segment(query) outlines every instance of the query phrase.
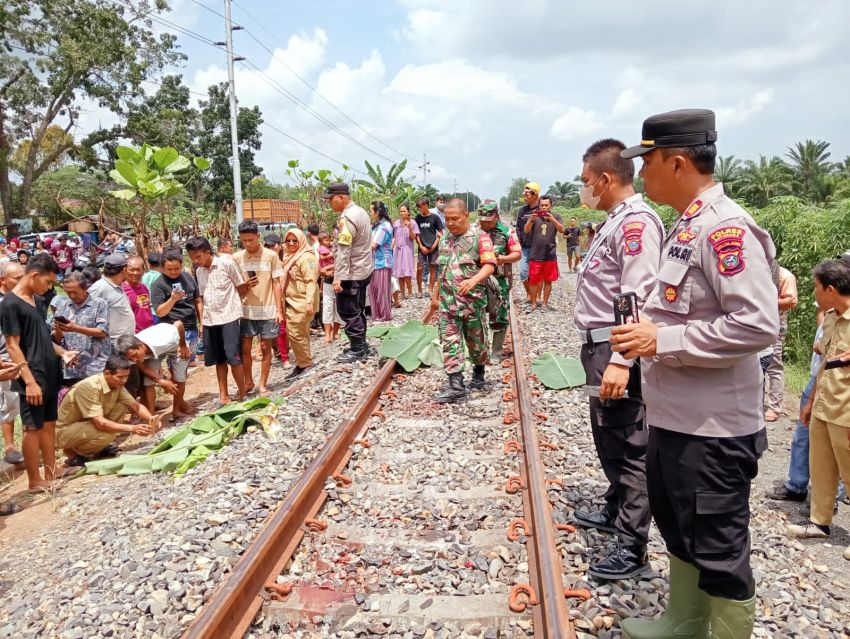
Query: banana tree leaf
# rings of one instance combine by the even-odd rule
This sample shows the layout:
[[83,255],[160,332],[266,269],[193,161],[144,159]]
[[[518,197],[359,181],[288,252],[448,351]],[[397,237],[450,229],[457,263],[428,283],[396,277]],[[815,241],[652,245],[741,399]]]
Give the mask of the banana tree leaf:
[[584,385],[586,381],[586,376],[580,361],[571,357],[563,357],[550,352],[546,352],[532,363],[532,371],[546,388],[555,389],[573,388]]
[[189,470],[199,463],[205,460],[212,451],[205,446],[199,446],[192,451],[192,452],[175,470],[175,475],[180,476],[184,475]]
[[397,334],[399,327],[387,325],[370,326],[366,332],[367,337],[387,338]]
[[431,367],[440,367],[443,363],[443,356],[441,346],[438,339],[433,339],[419,352],[418,357],[423,365]]
[[152,471],[169,472],[174,470],[183,463],[190,453],[189,447],[182,447],[165,451],[151,457],[153,461],[151,468]]
[[134,459],[126,460],[116,474],[120,476],[125,476],[146,474],[152,472],[155,458],[154,456],[144,456]]
[[384,357],[394,358],[397,362],[406,372],[411,372],[423,364],[419,357],[420,352],[437,336],[437,329],[431,325],[426,326],[415,320],[411,320],[400,327],[397,334],[384,340],[378,353]]

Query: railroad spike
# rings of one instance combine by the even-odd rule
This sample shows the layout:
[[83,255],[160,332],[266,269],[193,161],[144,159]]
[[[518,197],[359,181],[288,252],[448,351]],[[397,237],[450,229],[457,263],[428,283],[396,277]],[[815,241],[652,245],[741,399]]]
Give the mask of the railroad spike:
[[514,494],[525,488],[525,484],[520,476],[513,476],[507,479],[505,490],[506,494]]
[[[510,522],[508,529],[507,537],[509,541],[518,541],[523,536],[527,537],[531,535],[531,528],[528,522],[523,519],[515,519]],[[522,534],[517,530],[521,528],[522,530]]]
[[564,588],[564,594],[565,598],[581,598],[584,602],[592,598],[592,593],[587,589],[574,589]]
[[515,439],[510,439],[505,442],[503,449],[505,454],[518,453],[522,451],[522,447],[520,443]]
[[304,525],[309,531],[315,533],[322,532],[327,529],[328,525],[326,521],[313,518],[305,519]]
[[[514,584],[509,596],[509,607],[512,612],[520,613],[525,611],[528,605],[537,605],[539,601],[535,591],[529,584],[524,583]],[[527,598],[527,602],[523,600]]]

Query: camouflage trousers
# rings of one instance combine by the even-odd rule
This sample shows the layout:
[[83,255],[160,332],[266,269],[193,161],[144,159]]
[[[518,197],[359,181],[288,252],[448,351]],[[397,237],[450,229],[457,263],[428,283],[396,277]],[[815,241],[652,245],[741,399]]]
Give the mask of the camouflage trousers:
[[499,293],[498,306],[495,313],[489,313],[489,325],[492,331],[496,331],[508,329],[509,321],[510,295],[511,283],[506,277],[497,277],[499,288]]
[[463,343],[465,341],[472,363],[478,365],[488,364],[489,360],[489,343],[483,306],[477,305],[459,312],[452,313],[443,307],[440,308],[439,323],[439,331],[445,372],[449,374],[463,372],[465,363]]

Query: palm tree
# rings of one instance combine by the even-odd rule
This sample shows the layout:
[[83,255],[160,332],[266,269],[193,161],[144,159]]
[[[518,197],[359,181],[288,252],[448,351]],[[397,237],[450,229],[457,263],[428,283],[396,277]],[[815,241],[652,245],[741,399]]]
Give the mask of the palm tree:
[[791,194],[791,170],[781,159],[775,156],[770,158],[761,155],[758,163],[747,160],[740,172],[738,183],[740,193],[750,205],[760,208],[766,206],[772,198],[782,195]]
[[795,193],[806,199],[815,200],[820,189],[818,182],[832,170],[832,164],[828,160],[831,154],[828,150],[830,143],[823,141],[806,140],[805,142],[799,142],[793,147],[788,147],[787,155],[794,175]]
[[547,193],[555,198],[557,202],[572,208],[578,206],[579,201],[578,197],[579,187],[573,182],[566,182],[556,181],[548,188]]
[[742,164],[740,160],[731,155],[724,157],[718,157],[715,168],[714,176],[717,181],[723,183],[726,193],[733,197],[738,194],[742,168]]

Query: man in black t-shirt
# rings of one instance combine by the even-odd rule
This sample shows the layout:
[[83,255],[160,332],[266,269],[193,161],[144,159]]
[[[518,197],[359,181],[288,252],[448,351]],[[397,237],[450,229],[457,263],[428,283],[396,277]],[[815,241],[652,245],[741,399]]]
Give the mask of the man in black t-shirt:
[[[162,323],[173,323],[180,321],[183,325],[185,332],[185,340],[189,350],[189,358],[182,358],[177,352],[169,354],[168,363],[173,375],[173,380],[185,379],[191,359],[196,352],[199,341],[198,319],[198,305],[201,298],[195,278],[184,270],[182,254],[178,251],[169,250],[162,255],[162,275],[154,282],[151,294],[151,306]],[[185,382],[176,381],[177,391],[174,398],[174,406],[172,418],[176,419],[183,415],[193,414],[196,410],[184,399]]]
[[431,212],[428,199],[423,197],[416,202],[419,212],[414,219],[419,229],[419,234],[415,237],[419,248],[419,259],[417,269],[417,283],[418,291],[421,296],[426,297],[422,292],[423,279],[430,288],[426,296],[431,297],[433,287],[437,285],[437,263],[439,251],[439,243],[444,231],[444,225],[439,216]]
[[528,280],[531,309],[540,308],[540,294],[542,289],[543,303],[543,308],[549,310],[548,302],[551,292],[553,282],[557,280],[559,275],[557,262],[556,243],[557,234],[563,232],[564,228],[560,216],[552,211],[552,202],[551,197],[545,195],[540,197],[539,208],[527,220],[523,230],[526,236],[530,240],[529,263],[529,275]]
[[578,224],[576,217],[571,217],[568,225],[564,230],[564,235],[566,239],[566,243],[568,260],[568,267],[570,272],[574,272],[581,262],[580,243],[580,238],[581,230]]
[[[23,428],[22,450],[31,493],[50,489],[50,483],[55,477],[55,423],[57,416],[58,394],[62,377],[62,361],[69,362],[74,360],[77,353],[65,350],[53,342],[45,318],[45,312],[38,296],[42,296],[55,285],[59,268],[52,256],[43,253],[34,256],[27,262],[25,273],[12,292],[7,294],[0,309],[0,323],[11,361],[20,367],[20,377],[13,382],[13,389],[20,394],[20,411]],[[45,470],[43,479],[39,470],[39,453],[43,457]]]
[[523,197],[526,203],[517,211],[516,228],[516,232],[521,246],[522,256],[519,267],[519,276],[527,294],[529,305],[534,306],[530,295],[529,276],[529,256],[531,248],[531,239],[525,232],[525,227],[530,217],[535,211],[539,210],[539,195],[541,188],[539,184],[535,182],[529,182],[525,184],[523,191]]

